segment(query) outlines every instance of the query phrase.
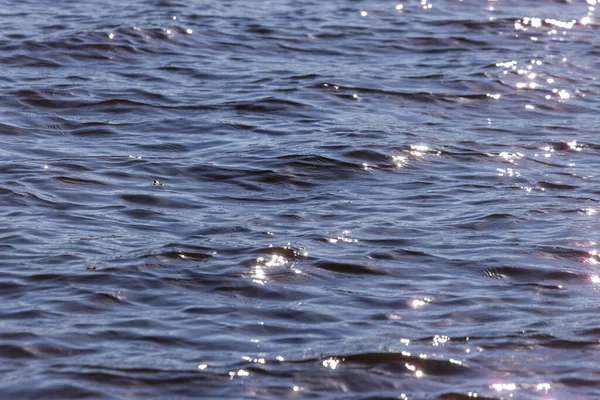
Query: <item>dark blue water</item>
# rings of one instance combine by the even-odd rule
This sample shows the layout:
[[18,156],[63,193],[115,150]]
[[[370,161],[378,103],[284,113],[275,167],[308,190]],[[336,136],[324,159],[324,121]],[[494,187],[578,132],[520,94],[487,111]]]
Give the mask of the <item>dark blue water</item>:
[[14,399],[232,398],[239,399],[600,399],[600,291],[600,42],[595,0],[545,1],[406,0],[400,3],[370,0],[294,1],[10,1],[0,2],[0,397]]

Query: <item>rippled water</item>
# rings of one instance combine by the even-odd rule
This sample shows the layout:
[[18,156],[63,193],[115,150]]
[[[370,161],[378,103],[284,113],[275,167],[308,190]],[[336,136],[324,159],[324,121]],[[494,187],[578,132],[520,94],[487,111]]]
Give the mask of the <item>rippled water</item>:
[[520,399],[600,399],[600,318],[597,311],[600,283],[600,137],[600,50],[596,0],[548,1],[411,0],[400,3],[374,1],[188,1],[166,0],[86,2],[80,1],[1,1],[0,228],[0,391],[5,398],[121,398]]

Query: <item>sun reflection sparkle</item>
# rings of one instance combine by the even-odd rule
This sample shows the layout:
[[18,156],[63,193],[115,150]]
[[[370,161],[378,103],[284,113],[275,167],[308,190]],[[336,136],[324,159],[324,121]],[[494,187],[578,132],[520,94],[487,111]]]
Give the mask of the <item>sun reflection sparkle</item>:
[[407,157],[401,156],[393,156],[392,158],[397,167],[401,168],[406,165],[408,160]]
[[506,391],[512,391],[516,390],[517,386],[513,383],[496,383],[489,386],[493,389],[499,392]]
[[232,380],[237,376],[241,377],[245,377],[249,376],[249,372],[245,370],[241,369],[236,372],[234,371],[230,371],[229,374],[230,380]]
[[586,259],[585,262],[593,265],[597,265],[600,264],[599,257],[600,259],[600,255],[597,250],[592,250],[588,252],[589,256],[590,257]]
[[339,363],[345,359],[340,359],[332,357],[329,358],[325,360],[323,360],[322,365],[327,368],[334,370],[338,367]]
[[410,304],[413,309],[417,309],[422,307],[431,302],[434,299],[427,297],[420,299],[413,299],[410,303]]
[[548,383],[539,383],[536,388],[539,392],[540,391],[544,390],[546,395],[551,388],[551,385]]
[[440,346],[445,345],[449,340],[450,342],[450,337],[449,337],[445,335],[435,335],[432,340],[433,347],[434,346]]
[[[255,263],[251,268],[249,275],[253,280],[253,282],[263,286],[267,283],[269,270],[273,268],[286,267],[292,272],[296,274],[302,274],[301,270],[295,268],[296,262],[278,254],[270,254],[272,255],[256,258]],[[308,252],[301,248],[298,250],[292,248],[290,243],[283,247],[284,251],[291,251],[294,256],[307,256]]]
[[247,356],[243,356],[242,359],[249,362],[254,363],[263,364],[263,366],[266,362],[267,361],[263,358],[252,358]]

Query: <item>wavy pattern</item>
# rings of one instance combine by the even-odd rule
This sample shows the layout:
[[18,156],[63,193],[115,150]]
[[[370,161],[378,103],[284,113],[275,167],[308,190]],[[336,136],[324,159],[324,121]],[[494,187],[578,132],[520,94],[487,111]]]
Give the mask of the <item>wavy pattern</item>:
[[598,54],[596,2],[540,1],[534,5],[517,0],[479,1],[422,0],[388,4],[376,1],[185,2],[165,0],[84,2],[23,0],[0,8],[1,95],[0,142],[0,361],[0,393],[7,398],[165,398],[474,399],[600,398],[596,350],[600,323],[595,306],[600,277],[599,226]]

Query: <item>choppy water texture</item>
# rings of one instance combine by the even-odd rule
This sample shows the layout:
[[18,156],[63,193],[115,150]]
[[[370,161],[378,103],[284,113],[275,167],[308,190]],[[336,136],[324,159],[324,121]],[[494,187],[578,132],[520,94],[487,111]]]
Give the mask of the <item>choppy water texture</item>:
[[82,2],[29,0],[1,3],[0,196],[0,391],[2,398],[66,398],[463,399],[600,399],[600,318],[597,308],[600,284],[600,137],[600,50],[596,1],[444,0],[404,1],[189,1],[167,0]]

